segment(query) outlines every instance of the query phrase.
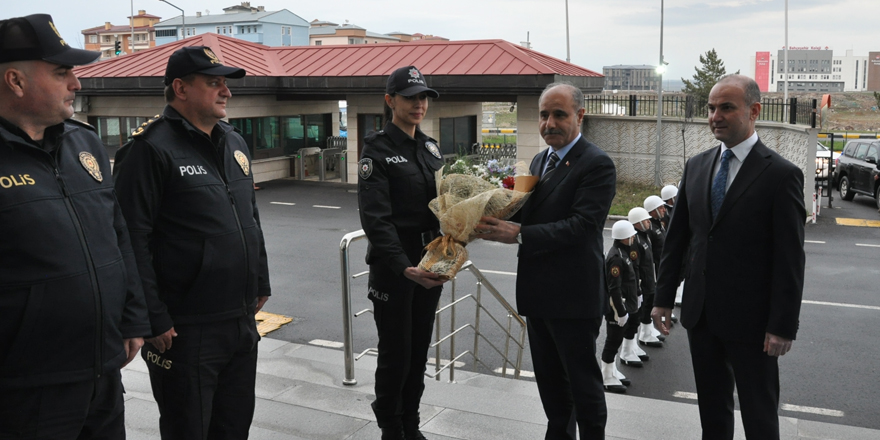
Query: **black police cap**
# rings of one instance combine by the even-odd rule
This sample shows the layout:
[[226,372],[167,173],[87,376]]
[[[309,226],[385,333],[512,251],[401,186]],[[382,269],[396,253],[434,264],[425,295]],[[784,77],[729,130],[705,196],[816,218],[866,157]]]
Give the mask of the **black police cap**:
[[194,73],[199,73],[214,76],[223,76],[229,78],[241,78],[245,76],[246,72],[244,69],[230,66],[224,66],[209,46],[189,46],[176,50],[170,57],[166,69],[164,79],[164,84],[169,85],[177,78],[181,78]]
[[60,65],[73,66],[89,64],[100,57],[100,52],[77,49],[70,47],[64,40],[54,24],[50,15],[46,14],[34,14],[29,16],[12,18],[0,21],[0,63],[19,61],[26,61],[41,60]]
[[397,94],[404,96],[412,96],[423,92],[434,99],[440,96],[438,92],[426,86],[426,82],[424,77],[420,71],[414,66],[407,66],[396,69],[388,78],[386,86],[386,94],[392,95]]

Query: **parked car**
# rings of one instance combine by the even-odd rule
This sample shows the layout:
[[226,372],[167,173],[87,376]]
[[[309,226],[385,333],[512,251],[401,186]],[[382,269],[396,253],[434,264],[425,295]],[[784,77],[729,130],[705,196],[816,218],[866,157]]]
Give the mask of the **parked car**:
[[[841,153],[837,152],[832,153],[826,146],[821,143],[817,142],[816,151],[816,175],[815,180],[824,180],[828,179],[830,166],[832,160],[836,163]],[[836,181],[834,181],[835,185]]]
[[880,192],[878,188],[880,184],[878,165],[880,158],[880,142],[873,140],[852,140],[847,143],[842,153],[837,160],[837,166],[834,174],[837,176],[839,193],[841,198],[848,201],[853,199],[856,194],[866,195],[874,198],[880,209]]

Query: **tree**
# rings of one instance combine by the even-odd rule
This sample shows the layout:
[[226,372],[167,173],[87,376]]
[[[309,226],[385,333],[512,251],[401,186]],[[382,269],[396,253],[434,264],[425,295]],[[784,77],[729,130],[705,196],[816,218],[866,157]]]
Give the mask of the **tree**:
[[877,108],[880,109],[880,93],[879,93],[876,91],[872,93],[877,104]]
[[[696,101],[702,103],[707,101],[711,89],[718,81],[722,77],[726,75],[726,71],[723,61],[719,59],[716,52],[713,48],[704,55],[700,55],[699,59],[703,68],[694,67],[697,74],[693,75],[693,81],[682,78],[684,85],[684,92],[695,96]],[[740,74],[737,70],[736,74]]]

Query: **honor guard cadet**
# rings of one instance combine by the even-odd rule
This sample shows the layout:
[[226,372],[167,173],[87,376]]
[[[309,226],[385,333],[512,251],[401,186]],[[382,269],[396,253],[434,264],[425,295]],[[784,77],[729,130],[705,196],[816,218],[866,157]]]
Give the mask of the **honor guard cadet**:
[[637,232],[633,246],[640,252],[639,277],[640,291],[642,295],[642,302],[639,313],[640,324],[638,334],[639,343],[651,347],[662,347],[662,341],[653,334],[654,328],[650,314],[652,309],[656,284],[656,277],[654,255],[650,236],[654,233],[648,212],[643,207],[635,207],[628,213],[628,219]]
[[424,389],[424,376],[435,313],[444,281],[434,274],[418,268],[424,246],[440,235],[439,221],[428,207],[428,202],[437,196],[434,174],[444,163],[436,141],[423,133],[419,127],[429,107],[428,97],[437,98],[439,93],[427,87],[424,77],[414,65],[396,69],[389,77],[386,84],[384,129],[365,136],[362,156],[358,164],[358,196],[361,224],[369,241],[365,260],[370,267],[368,297],[372,303],[379,341],[377,365],[375,375],[375,399],[371,405],[384,440],[421,440],[426,438],[420,431],[419,403]]
[[[656,273],[659,273],[660,258],[664,245],[669,218],[663,199],[655,195],[646,198],[643,204],[644,208],[651,216],[651,222],[653,226],[650,236],[652,241],[654,261]],[[652,327],[652,334],[659,339],[664,337],[659,331]],[[673,313],[671,316],[672,323],[678,322],[677,317]]]
[[638,299],[638,290],[637,269],[630,258],[630,254],[636,232],[632,225],[627,220],[621,220],[614,223],[612,227],[612,237],[614,241],[605,258],[605,273],[609,308],[605,315],[606,321],[606,340],[601,356],[601,367],[603,378],[603,384],[606,391],[618,393],[625,393],[630,382],[616,367],[616,357],[624,339],[625,328],[630,326],[629,321],[638,322],[636,318],[632,316],[639,310]]
[[258,335],[254,318],[270,295],[267,255],[256,202],[250,151],[243,138],[224,120],[230,94],[226,78],[243,78],[244,69],[224,65],[208,46],[181,47],[170,56],[164,77],[166,106],[162,114],[134,132],[131,141],[117,153],[115,169],[116,189],[130,230],[150,312],[152,334],[141,352],[149,370],[153,394],[160,410],[160,432],[163,439],[247,439],[255,407],[255,387]]
[[150,332],[146,306],[129,235],[114,192],[107,152],[93,127],[72,119],[75,94],[81,87],[72,67],[96,61],[101,53],[74,49],[63,40],[50,15],[38,14],[0,20],[0,230],[3,236],[0,240],[0,439],[125,439],[123,389],[120,368],[132,360]]
[[671,217],[673,208],[675,204],[675,199],[678,194],[678,188],[674,185],[665,185],[661,190],[660,196],[664,203],[666,207],[667,217]]

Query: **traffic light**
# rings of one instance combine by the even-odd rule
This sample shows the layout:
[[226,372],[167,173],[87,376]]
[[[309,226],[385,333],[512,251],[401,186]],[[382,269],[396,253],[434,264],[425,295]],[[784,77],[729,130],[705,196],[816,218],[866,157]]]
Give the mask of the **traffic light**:
[[121,43],[120,41],[116,41],[115,44],[115,55],[120,55],[122,51],[121,47]]

